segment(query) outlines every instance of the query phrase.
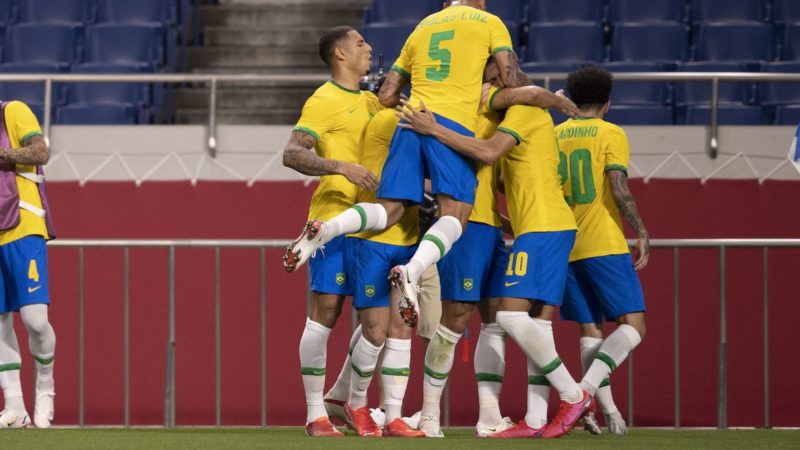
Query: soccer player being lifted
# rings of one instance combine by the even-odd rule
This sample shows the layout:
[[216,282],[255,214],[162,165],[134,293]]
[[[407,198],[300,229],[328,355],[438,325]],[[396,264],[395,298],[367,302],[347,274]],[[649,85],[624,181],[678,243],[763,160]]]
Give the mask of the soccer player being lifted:
[[[373,192],[377,187],[377,177],[359,164],[366,128],[372,116],[382,108],[374,94],[359,89],[359,79],[369,71],[371,63],[371,48],[356,30],[349,27],[336,27],[324,33],[319,42],[320,57],[330,67],[332,78],[324,84],[306,101],[300,118],[283,153],[284,165],[306,175],[320,176],[320,182],[311,199],[309,219],[327,220],[347,209],[355,202],[358,187]],[[326,370],[327,340],[340,313],[344,297],[350,294],[347,281],[348,273],[343,262],[344,237],[328,241],[325,250],[311,260],[310,269],[311,310],[301,339],[299,348],[302,375],[308,409],[306,431],[309,436],[343,436],[330,422],[322,402]]]
[[[559,125],[556,130],[561,156],[560,171],[567,201],[572,208],[579,231],[571,254],[564,303],[561,309],[561,318],[578,322],[581,329],[580,351],[584,374],[582,385],[590,394],[595,394],[604,414],[609,431],[614,434],[625,434],[625,422],[613,402],[608,376],[642,340],[646,331],[644,318],[645,304],[637,272],[647,265],[649,254],[649,237],[627,184],[627,169],[630,151],[627,136],[621,128],[602,119],[609,109],[612,78],[610,73],[598,67],[584,67],[568,75],[566,87],[569,95],[580,109],[578,116]],[[633,262],[623,232],[620,214],[637,234],[635,259]],[[619,326],[603,341],[603,323],[606,319],[615,321]],[[587,429],[598,435],[600,430],[592,416],[586,416]]]
[[[446,254],[461,235],[471,212],[477,184],[473,162],[434,139],[406,129],[398,129],[393,139],[377,195],[378,203],[360,203],[326,222],[324,217],[318,217],[308,223],[299,237],[287,250],[284,263],[288,272],[302,265],[319,247],[339,236],[355,232],[382,230],[398,222],[408,205],[422,202],[424,179],[428,173],[439,202],[441,217],[422,238],[420,245],[408,263],[391,268],[391,282],[401,293],[401,311],[407,323],[414,325],[418,316],[417,281],[422,273]],[[409,37],[379,93],[380,102],[388,108],[399,104],[402,89],[410,82],[412,104],[422,102],[436,108],[440,122],[457,133],[468,136],[474,136],[484,67],[489,57],[494,54],[500,73],[501,82],[508,86],[521,86],[529,81],[519,69],[508,30],[499,18],[485,11],[485,0],[446,1],[444,9],[423,19]]]

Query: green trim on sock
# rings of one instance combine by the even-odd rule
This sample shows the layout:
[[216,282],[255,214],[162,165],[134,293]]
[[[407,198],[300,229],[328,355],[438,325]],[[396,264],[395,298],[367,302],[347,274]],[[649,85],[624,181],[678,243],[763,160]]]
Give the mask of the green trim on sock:
[[326,368],[324,368],[302,367],[301,368],[301,374],[304,375],[321,376],[325,376],[326,372]]
[[612,372],[616,370],[617,366],[614,360],[608,355],[604,353],[600,352],[598,352],[596,358],[607,364]]
[[361,220],[361,224],[359,229],[358,232],[361,232],[365,230],[367,223],[367,215],[363,208],[360,206],[356,204],[351,207],[353,209],[359,214]]
[[351,367],[354,372],[359,376],[363,378],[368,378],[373,376],[374,372],[374,370],[363,371],[355,365],[356,364],[351,363]]
[[479,382],[495,382],[502,383],[504,376],[490,373],[476,373],[476,380]]
[[46,365],[53,363],[54,359],[54,355],[48,358],[42,358],[35,356],[37,355],[32,355],[33,357],[39,364]]
[[427,240],[433,242],[438,248],[440,252],[440,257],[443,257],[445,254],[445,246],[441,240],[437,237],[433,235],[427,234],[425,234],[422,239],[422,241],[426,241]]
[[403,376],[408,377],[410,374],[410,368],[392,368],[382,367],[381,372],[383,375],[398,376]]
[[10,364],[6,364],[0,365],[0,372],[7,371],[16,370],[20,370],[21,366],[21,363],[8,363]]
[[429,368],[430,367],[425,366],[424,369],[424,373],[429,376],[435,379],[442,380],[447,379],[449,375],[449,371],[448,373],[442,373],[436,372]]
[[548,381],[546,377],[537,375],[533,375],[535,376],[528,376],[528,384],[531,385],[547,386],[551,386],[550,382]]
[[554,360],[545,366],[541,368],[542,374],[546,375],[552,372],[558,368],[562,363],[562,362],[558,356]]
[[601,383],[598,389],[601,388],[608,386],[610,386],[610,380],[609,378],[605,378]]

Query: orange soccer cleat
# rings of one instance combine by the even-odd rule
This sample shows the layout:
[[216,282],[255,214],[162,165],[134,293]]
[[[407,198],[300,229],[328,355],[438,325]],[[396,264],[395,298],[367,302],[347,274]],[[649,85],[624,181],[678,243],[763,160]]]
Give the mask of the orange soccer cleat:
[[382,437],[382,432],[372,418],[368,407],[362,407],[354,410],[348,406],[345,406],[345,413],[352,423],[354,429],[361,437]]
[[423,431],[410,427],[407,423],[400,418],[397,418],[384,426],[382,433],[384,437],[408,437],[413,438],[426,436]]
[[323,416],[306,425],[305,430],[307,436],[314,437],[342,437],[345,435],[334,427],[327,416]]

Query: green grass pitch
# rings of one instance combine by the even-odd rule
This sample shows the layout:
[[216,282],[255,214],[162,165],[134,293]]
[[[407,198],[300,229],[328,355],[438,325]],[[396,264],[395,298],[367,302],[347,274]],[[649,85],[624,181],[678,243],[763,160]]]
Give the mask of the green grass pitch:
[[724,431],[702,430],[668,430],[636,429],[626,436],[604,435],[597,437],[578,430],[558,440],[491,440],[474,438],[472,429],[445,429],[446,439],[364,439],[351,434],[344,438],[334,439],[314,439],[306,437],[301,428],[196,428],[156,429],[88,428],[90,429],[10,430],[0,431],[0,448],[5,449],[144,449],[148,450],[165,449],[213,450],[259,448],[310,450],[318,448],[351,450],[366,449],[455,449],[460,450],[483,449],[547,448],[570,449],[743,449],[800,449],[800,430],[736,430]]

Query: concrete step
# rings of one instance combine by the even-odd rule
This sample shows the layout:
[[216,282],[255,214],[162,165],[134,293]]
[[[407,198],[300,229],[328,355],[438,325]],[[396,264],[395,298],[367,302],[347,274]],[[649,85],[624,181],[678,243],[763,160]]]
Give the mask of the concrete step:
[[[307,99],[315,90],[317,86],[300,88],[295,87],[267,88],[257,89],[247,88],[219,89],[217,97],[217,108],[222,109],[282,109],[299,111]],[[176,108],[190,108],[199,109],[208,108],[209,102],[209,89],[194,88],[196,89],[180,89],[175,92],[175,102]]]
[[257,47],[222,46],[218,47],[200,47],[187,49],[187,59],[189,67],[232,67],[239,68],[244,73],[254,68],[302,68],[303,70],[316,69],[316,71],[323,71],[327,68],[319,56],[317,48],[309,49],[296,49],[289,50],[285,48],[267,47]]
[[[292,124],[296,123],[300,115],[300,110],[280,109],[219,109],[217,112],[217,124],[261,125],[268,124]],[[175,123],[180,124],[208,124],[208,113],[207,109],[180,108],[175,110]]]
[[290,28],[258,27],[239,27],[235,28],[214,26],[204,28],[204,46],[242,46],[246,47],[261,46],[288,47],[295,49],[308,49],[313,50],[318,48],[319,39],[327,27],[294,27]]
[[267,6],[227,5],[205,6],[201,8],[201,19],[204,26],[261,27],[274,26],[278,24],[283,27],[296,26],[306,27],[313,26],[330,27],[340,25],[358,26],[363,16],[363,8],[357,4],[321,2],[324,4],[316,3],[283,3]]

